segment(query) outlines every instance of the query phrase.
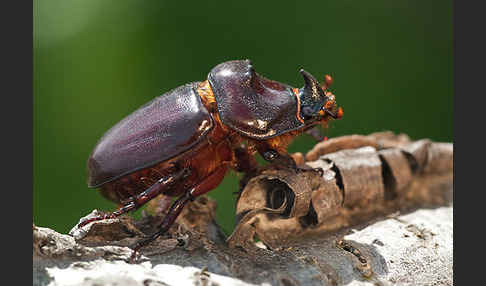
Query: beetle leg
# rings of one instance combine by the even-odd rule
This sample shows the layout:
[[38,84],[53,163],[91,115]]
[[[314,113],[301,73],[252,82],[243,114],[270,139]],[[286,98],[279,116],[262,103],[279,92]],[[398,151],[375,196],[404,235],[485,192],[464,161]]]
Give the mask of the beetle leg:
[[298,170],[303,172],[308,171],[313,171],[319,173],[319,175],[321,178],[324,174],[324,170],[320,167],[315,168],[309,167],[306,165],[301,166],[303,167],[298,167]]
[[259,166],[254,156],[250,154],[247,148],[239,147],[234,149],[234,153],[236,161],[236,166],[235,170],[239,172],[243,172],[244,174],[243,178],[239,181],[239,191],[235,193],[239,195],[249,180],[254,174],[257,170]]
[[282,153],[270,148],[266,148],[261,146],[259,147],[257,146],[258,151],[264,159],[277,167],[281,167],[282,166],[286,168],[290,169],[298,173],[298,172],[313,171],[318,172],[322,178],[323,172],[322,168],[298,167],[294,159],[288,154]]
[[82,227],[92,222],[102,220],[115,218],[123,214],[137,209],[160,194],[167,189],[166,187],[188,176],[191,170],[184,168],[175,174],[169,176],[163,177],[156,182],[145,191],[129,199],[122,207],[115,211],[109,214],[106,214],[88,219],[83,221],[78,224],[78,227]]
[[[134,197],[129,203],[132,202],[135,204],[136,209],[143,205],[157,196],[165,189],[161,187],[165,186],[170,185],[185,178],[190,174],[190,170],[186,168],[179,170],[175,175],[160,178],[154,185],[149,188],[143,192]],[[162,185],[158,188],[157,185]]]
[[153,241],[168,231],[175,221],[179,215],[183,208],[189,200],[193,200],[197,197],[210,191],[219,185],[223,179],[228,169],[227,165],[223,165],[204,178],[201,182],[194,186],[187,192],[178,198],[171,206],[167,214],[162,222],[159,226],[159,230],[155,233],[148,237],[141,240],[137,242],[133,248],[133,252],[130,259],[130,262],[134,263],[138,250]]
[[146,177],[140,177],[140,181],[146,186],[144,187],[149,187],[153,185],[155,182],[152,178]]
[[148,237],[141,240],[137,242],[133,248],[132,254],[130,258],[130,262],[133,263],[135,260],[137,253],[140,249],[156,239],[161,235],[168,231],[173,224],[185,205],[190,200],[194,200],[195,197],[193,195],[194,189],[190,190],[192,191],[187,192],[176,200],[171,206],[168,213],[162,222],[159,226],[159,230],[155,233]]
[[235,148],[234,152],[236,161],[236,171],[240,172],[244,172],[246,173],[255,171],[258,167],[258,164],[255,158],[250,154],[246,148],[238,147],[239,148]]

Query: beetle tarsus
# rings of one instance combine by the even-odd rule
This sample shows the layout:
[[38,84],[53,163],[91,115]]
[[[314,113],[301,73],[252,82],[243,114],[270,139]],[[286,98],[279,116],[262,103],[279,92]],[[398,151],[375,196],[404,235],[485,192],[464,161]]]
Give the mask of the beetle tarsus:
[[160,235],[159,232],[156,232],[156,233],[152,235],[137,242],[136,244],[133,248],[132,253],[130,257],[129,262],[133,264],[137,262],[138,259],[140,254],[139,252],[140,248],[141,248],[147,245],[151,242],[155,240]]

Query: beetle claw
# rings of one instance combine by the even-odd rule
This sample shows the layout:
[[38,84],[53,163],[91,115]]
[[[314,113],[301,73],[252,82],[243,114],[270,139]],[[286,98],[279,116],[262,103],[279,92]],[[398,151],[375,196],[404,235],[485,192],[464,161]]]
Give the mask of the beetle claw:
[[138,250],[133,250],[131,255],[128,261],[129,264],[133,264],[137,263],[140,257],[140,252],[139,254]]

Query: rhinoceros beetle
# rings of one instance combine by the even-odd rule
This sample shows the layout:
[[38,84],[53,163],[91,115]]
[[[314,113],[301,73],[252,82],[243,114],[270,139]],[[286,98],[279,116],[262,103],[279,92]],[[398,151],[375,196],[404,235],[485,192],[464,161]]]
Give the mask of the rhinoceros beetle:
[[124,213],[137,209],[160,194],[179,197],[171,206],[157,232],[136,244],[134,252],[168,231],[187,202],[217,187],[230,169],[248,174],[257,169],[258,164],[253,155],[259,152],[266,161],[300,171],[286,149],[292,138],[318,125],[326,125],[331,118],[340,118],[343,113],[341,108],[337,108],[334,95],[327,90],[332,81],[331,76],[326,76],[322,87],[313,76],[304,70],[300,70],[305,82],[303,88],[297,88],[265,78],[257,73],[249,60],[237,60],[222,63],[213,68],[205,81],[188,83],[150,101],[116,124],[100,139],[88,159],[88,187],[98,188],[104,197],[123,206],[112,213],[85,220],[77,226],[81,227],[93,221],[114,218]]

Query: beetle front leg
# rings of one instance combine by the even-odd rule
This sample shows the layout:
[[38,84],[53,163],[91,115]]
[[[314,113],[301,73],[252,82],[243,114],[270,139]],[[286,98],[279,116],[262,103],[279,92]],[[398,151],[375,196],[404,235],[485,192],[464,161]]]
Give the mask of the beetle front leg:
[[260,154],[265,160],[278,167],[282,166],[286,168],[290,169],[296,172],[296,173],[306,171],[317,171],[322,177],[323,173],[322,168],[298,167],[294,159],[290,155],[286,153],[280,152],[265,145],[261,145],[256,147]]
[[265,144],[261,144],[257,146],[257,150],[264,160],[271,163],[278,167],[284,166],[283,167],[297,171],[299,170],[295,161],[290,155],[286,153],[280,152],[272,148]]

